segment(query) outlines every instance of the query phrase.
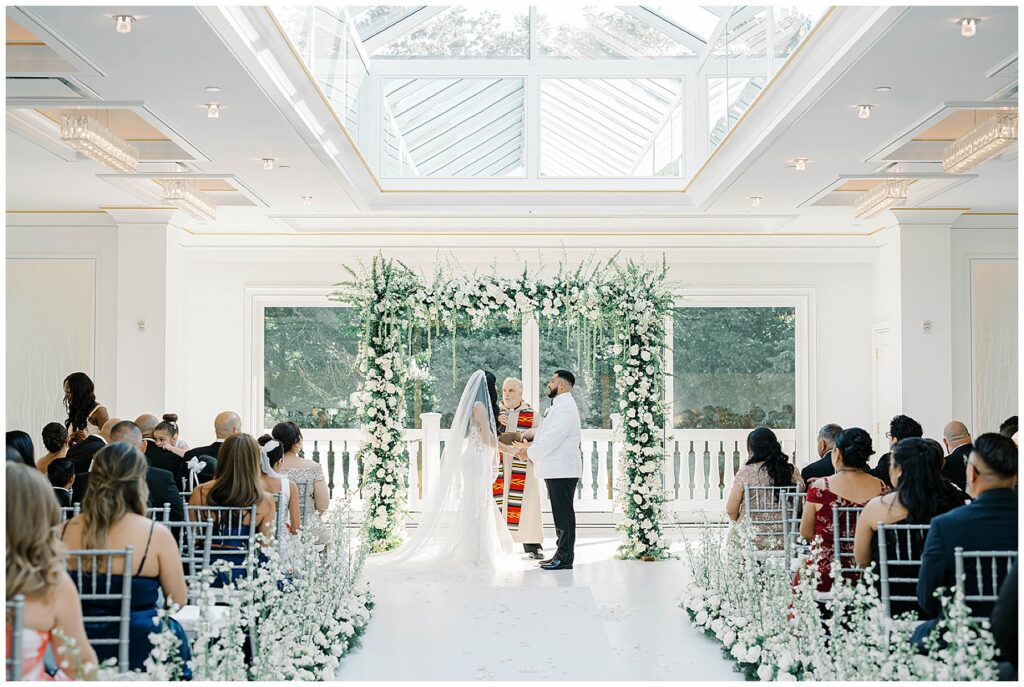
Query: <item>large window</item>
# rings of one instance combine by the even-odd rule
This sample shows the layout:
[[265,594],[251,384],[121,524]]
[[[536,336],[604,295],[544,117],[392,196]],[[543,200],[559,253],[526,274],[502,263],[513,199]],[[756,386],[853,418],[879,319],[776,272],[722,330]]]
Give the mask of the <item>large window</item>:
[[582,341],[578,330],[554,326],[541,329],[539,340],[539,384],[541,407],[546,409],[548,402],[545,398],[546,386],[552,373],[557,369],[565,369],[571,371],[577,379],[573,394],[579,408],[583,428],[612,428],[611,414],[620,412],[615,386],[614,359],[611,350],[613,342],[610,330],[601,332],[596,336],[588,334],[589,342]]
[[359,426],[352,397],[358,389],[360,379],[357,367],[358,312],[351,308],[327,307],[265,307],[263,311],[264,341],[264,423],[267,428],[281,421],[292,420],[304,428],[351,428]]
[[763,426],[779,429],[795,428],[796,382],[795,372],[796,342],[796,313],[793,307],[681,307],[674,310],[672,343],[674,427],[727,429]]

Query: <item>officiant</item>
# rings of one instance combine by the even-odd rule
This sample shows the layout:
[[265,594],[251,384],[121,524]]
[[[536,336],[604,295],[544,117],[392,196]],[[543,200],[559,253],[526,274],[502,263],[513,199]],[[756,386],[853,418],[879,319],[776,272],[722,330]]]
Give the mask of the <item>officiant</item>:
[[539,484],[534,474],[534,465],[527,459],[522,459],[513,452],[512,443],[523,440],[525,433],[535,427],[538,419],[536,413],[523,399],[523,384],[521,380],[510,378],[503,381],[498,427],[502,460],[497,478],[493,484],[493,495],[514,541],[522,544],[529,557],[538,560],[543,560],[542,546],[543,536]]

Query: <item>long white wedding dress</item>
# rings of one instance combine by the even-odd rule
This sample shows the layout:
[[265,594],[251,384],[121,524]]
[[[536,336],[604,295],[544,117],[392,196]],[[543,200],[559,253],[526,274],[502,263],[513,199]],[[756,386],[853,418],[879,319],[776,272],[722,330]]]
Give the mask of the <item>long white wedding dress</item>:
[[458,571],[475,572],[521,568],[523,563],[512,554],[513,540],[502,520],[500,511],[492,496],[492,485],[497,473],[499,458],[494,416],[484,373],[477,370],[469,379],[455,413],[442,456],[439,473],[428,491],[420,524],[399,548],[391,552],[370,557],[369,561],[374,567],[381,566],[392,572],[444,571],[448,575]]

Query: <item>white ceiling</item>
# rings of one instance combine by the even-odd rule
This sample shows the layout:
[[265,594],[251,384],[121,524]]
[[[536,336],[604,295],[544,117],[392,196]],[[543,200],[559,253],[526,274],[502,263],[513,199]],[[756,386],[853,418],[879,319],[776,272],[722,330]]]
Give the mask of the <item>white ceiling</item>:
[[[1017,7],[920,7],[891,11],[851,49],[852,63],[822,72],[827,79],[788,104],[789,112],[774,121],[759,121],[768,112],[767,100],[754,106],[739,128],[758,128],[759,143],[739,150],[739,131],[701,173],[720,181],[702,190],[699,202],[692,193],[481,193],[477,194],[393,193],[366,199],[350,179],[367,173],[363,168],[335,169],[309,141],[268,81],[208,20],[211,11],[188,7],[58,7],[7,8],[17,21],[38,20],[34,28],[46,42],[74,54],[92,69],[66,75],[106,101],[142,101],[146,110],[165,125],[165,133],[180,138],[207,159],[193,163],[195,172],[233,174],[259,201],[255,207],[221,207],[216,222],[185,224],[195,233],[276,233],[431,228],[515,230],[530,227],[555,234],[581,225],[719,233],[870,233],[895,221],[888,211],[863,222],[853,219],[852,207],[810,207],[807,201],[844,175],[877,172],[881,165],[871,157],[948,102],[988,100],[1016,78],[989,78],[984,75],[1017,52]],[[9,118],[7,141],[7,209],[16,211],[79,210],[142,205],[143,201],[96,176],[109,171],[89,160],[68,160],[12,131]],[[969,172],[979,176],[928,200],[927,206],[968,208],[971,213],[1015,213],[1017,209],[1017,161],[993,160]],[[981,15],[977,37],[961,38],[955,18]],[[140,17],[129,35],[116,34],[111,16],[126,13]],[[858,120],[853,106],[863,101],[877,104],[870,120]],[[208,119],[203,104],[215,99],[225,105],[219,119]],[[260,158],[273,157],[290,168],[264,171]],[[811,158],[806,172],[786,167],[795,156]],[[765,198],[755,210],[747,199],[754,194]],[[812,59],[812,44],[795,59]],[[303,206],[303,195],[313,195],[313,206]],[[892,86],[891,93],[875,92],[879,85]],[[219,86],[221,93],[206,93],[206,86]],[[257,44],[281,38],[261,35]],[[151,165],[139,171],[164,171]]]

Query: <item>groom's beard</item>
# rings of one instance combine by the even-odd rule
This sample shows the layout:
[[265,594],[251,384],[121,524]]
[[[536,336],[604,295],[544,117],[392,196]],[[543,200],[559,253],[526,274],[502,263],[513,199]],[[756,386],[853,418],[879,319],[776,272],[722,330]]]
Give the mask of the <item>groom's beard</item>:
[[553,399],[558,395],[558,391],[556,387],[555,389],[549,389],[547,394],[549,399]]

